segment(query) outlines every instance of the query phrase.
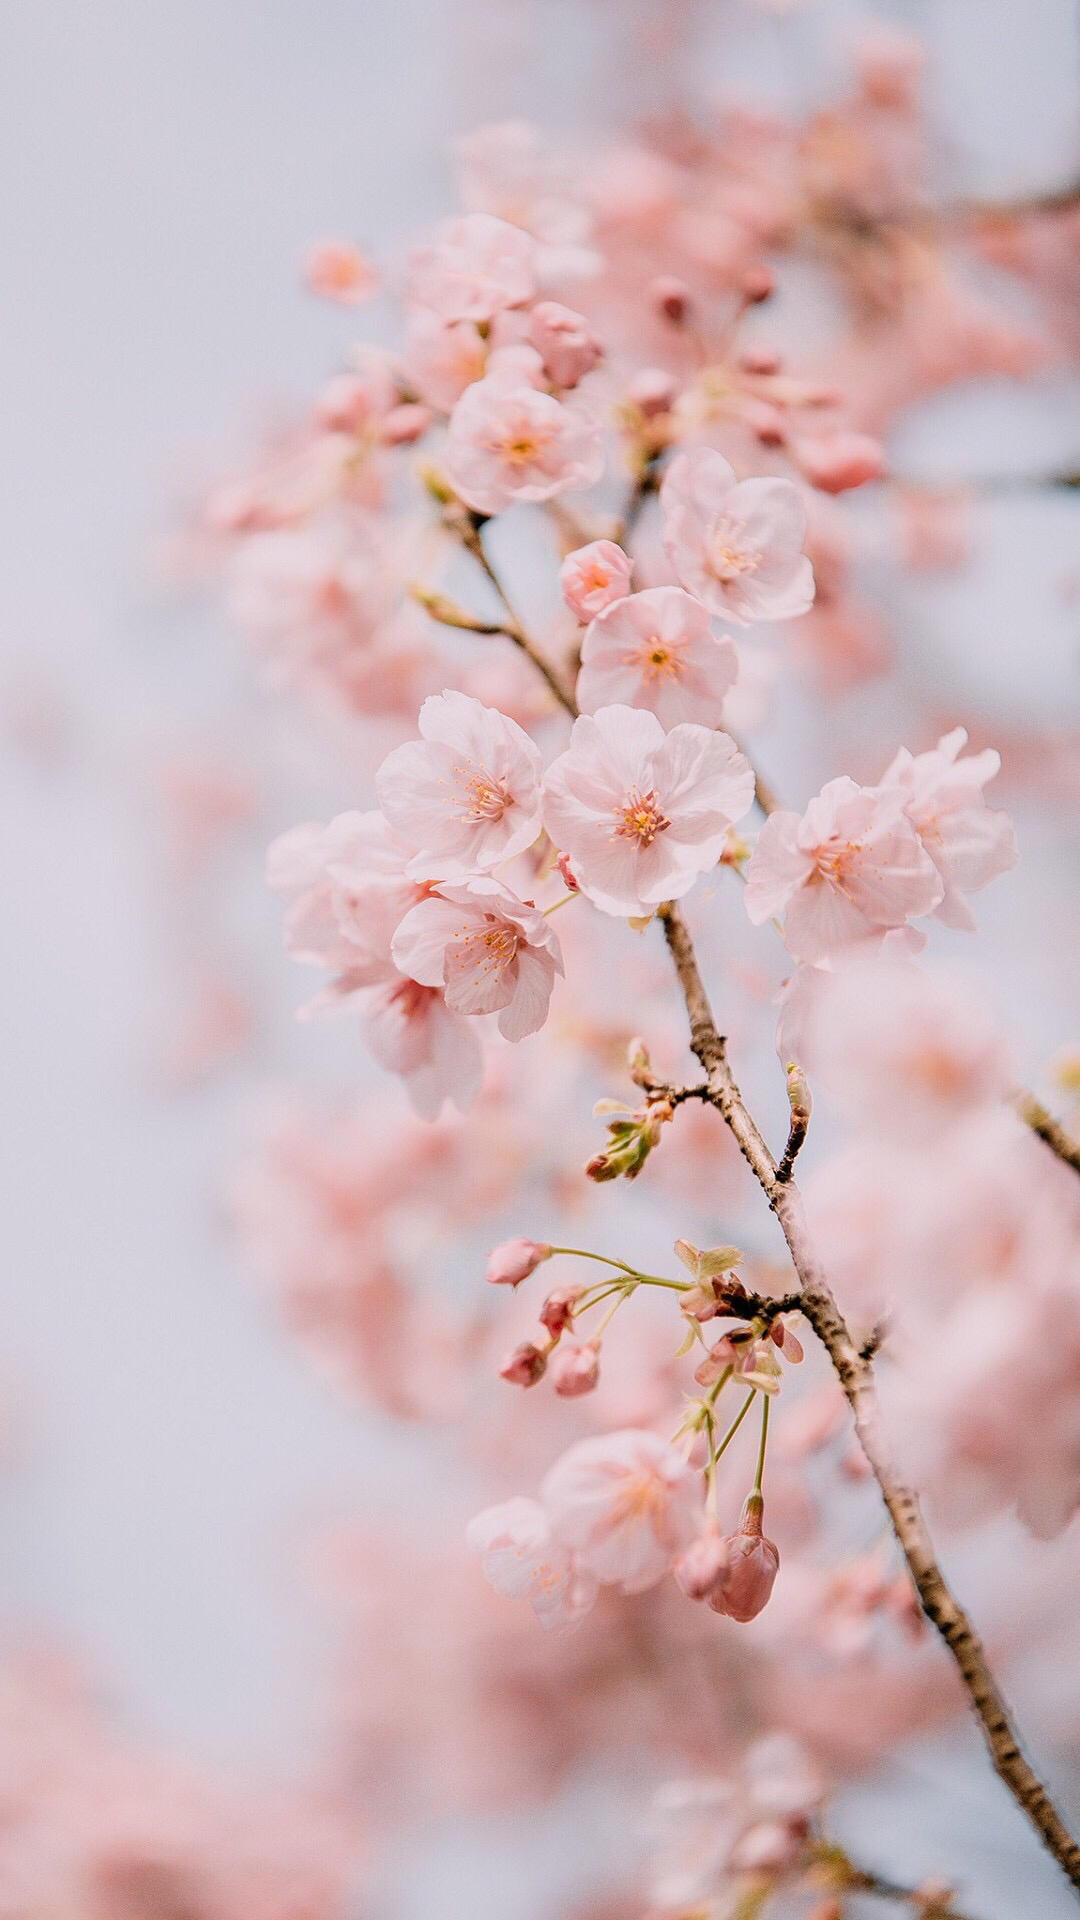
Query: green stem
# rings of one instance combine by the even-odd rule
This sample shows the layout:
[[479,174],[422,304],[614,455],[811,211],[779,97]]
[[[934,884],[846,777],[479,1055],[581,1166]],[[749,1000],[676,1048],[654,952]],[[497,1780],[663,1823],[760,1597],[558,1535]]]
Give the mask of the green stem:
[[734,1438],[756,1395],[756,1389],[751,1389],[743,1405],[716,1451],[714,1458],[714,1465],[722,1456]]
[[766,1451],[770,1408],[770,1396],[766,1393],[762,1393],[763,1408],[760,1443],[758,1454],[754,1491],[760,1494],[761,1490]]

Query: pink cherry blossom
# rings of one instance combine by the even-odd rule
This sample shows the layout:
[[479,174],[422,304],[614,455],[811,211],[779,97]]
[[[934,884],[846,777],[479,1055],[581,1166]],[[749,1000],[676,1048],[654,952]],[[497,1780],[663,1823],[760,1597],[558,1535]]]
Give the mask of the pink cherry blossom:
[[567,554],[560,570],[560,582],[564,598],[571,609],[582,621],[588,621],[629,592],[633,563],[621,547],[609,540],[597,540]]
[[599,1353],[595,1345],[587,1344],[580,1347],[561,1347],[550,1364],[549,1373],[555,1392],[562,1397],[572,1398],[591,1392],[599,1379]]
[[733,640],[713,634],[709,609],[680,587],[658,587],[626,595],[598,614],[588,627],[583,640],[577,696],[582,711],[593,714],[601,707],[621,704],[653,711],[667,730],[685,721],[713,727],[720,724],[726,696],[736,681],[739,663]]
[[544,501],[568,490],[588,488],[599,478],[605,461],[601,425],[576,401],[563,402],[527,382],[520,365],[504,363],[465,389],[451,415],[444,466],[447,481],[470,507],[485,515],[497,514],[516,501]]
[[580,889],[606,913],[631,916],[649,912],[666,899],[680,897],[720,858],[730,826],[750,809],[754,784],[751,770],[728,736],[694,725],[678,725],[667,735],[654,714],[615,704],[575,721],[569,749],[550,766],[543,785],[543,821],[553,840],[570,855]]
[[798,959],[818,962],[853,944],[878,938],[889,929],[902,927],[909,917],[930,913],[942,900],[943,886],[936,869],[904,811],[904,796],[897,790],[861,787],[845,776],[828,782],[801,818],[792,812],[776,811],[766,821],[748,866],[744,900],[753,924],[784,915],[784,942]]
[[727,1541],[727,1560],[723,1571],[706,1596],[711,1609],[745,1624],[757,1616],[767,1604],[772,1592],[779,1566],[779,1553],[774,1543],[764,1536],[762,1526],[763,1510],[760,1495],[751,1495],[746,1501],[739,1529]]
[[483,1574],[497,1592],[511,1598],[528,1598],[541,1624],[550,1631],[565,1631],[578,1625],[594,1604],[599,1582],[581,1567],[573,1554],[554,1540],[547,1514],[539,1502],[519,1496],[478,1513],[468,1526],[467,1541],[471,1549],[481,1554]]
[[[291,829],[272,843],[267,856],[267,881],[271,888],[291,899],[286,921],[286,946],[293,959],[329,969],[337,978],[332,996],[334,1001],[386,980],[393,930],[422,891],[405,873],[412,852],[378,811],[344,813],[327,824],[311,823]],[[310,1010],[322,1010],[331,1000],[322,995]]]
[[514,1042],[538,1030],[545,1021],[556,974],[564,973],[558,939],[541,912],[518,898],[494,879],[480,877],[457,885],[441,884],[438,890],[409,911],[399,925],[392,942],[393,959],[404,973],[430,987],[444,987],[447,1007],[464,1015],[498,1012],[500,1032]]
[[807,526],[806,508],[799,490],[790,480],[754,477],[739,482],[726,458],[706,448],[676,456],[661,487],[664,547],[680,582],[713,612],[746,624],[761,620],[789,619],[807,611],[814,601],[813,569],[803,550]]
[[455,878],[489,870],[528,848],[540,832],[540,752],[516,721],[468,695],[448,690],[423,702],[418,723],[421,738],[393,750],[382,763],[375,778],[382,808],[394,831],[415,850],[407,868],[411,874]]
[[409,262],[408,292],[412,301],[450,321],[490,321],[497,312],[526,304],[535,291],[535,242],[523,229],[486,213],[475,213],[444,222],[434,244],[414,251]]
[[396,973],[389,965],[383,982],[368,998],[366,1028],[368,1043],[376,1060],[387,1070],[403,1078],[415,1111],[428,1121],[436,1119],[447,1100],[464,1113],[469,1110],[482,1080],[483,1054],[475,1029],[466,1019],[448,1010],[442,992]]
[[964,757],[967,733],[959,727],[943,737],[934,750],[915,756],[902,747],[885,773],[881,786],[898,790],[905,795],[905,807],[944,883],[944,894],[935,915],[951,927],[973,932],[976,922],[964,893],[977,890],[1015,865],[1019,855],[1012,823],[1006,811],[987,808],[981,789],[1000,771],[1000,755],[991,749]]
[[307,259],[307,279],[312,291],[323,297],[347,305],[359,305],[371,297],[378,288],[378,275],[372,263],[351,243],[327,239],[316,245]]
[[582,1566],[604,1584],[616,1584],[626,1593],[638,1593],[658,1583],[700,1528],[702,1502],[699,1478],[671,1446],[646,1430],[628,1429],[578,1442],[562,1455],[544,1478],[541,1495],[555,1541],[576,1552]]
[[468,386],[483,378],[487,367],[488,347],[476,324],[468,320],[448,321],[424,308],[416,308],[409,315],[403,368],[423,401],[440,412],[449,413]]
[[588,322],[581,314],[555,301],[542,301],[533,308],[529,320],[528,339],[539,354],[553,385],[563,389],[571,389],[600,363],[603,350]]

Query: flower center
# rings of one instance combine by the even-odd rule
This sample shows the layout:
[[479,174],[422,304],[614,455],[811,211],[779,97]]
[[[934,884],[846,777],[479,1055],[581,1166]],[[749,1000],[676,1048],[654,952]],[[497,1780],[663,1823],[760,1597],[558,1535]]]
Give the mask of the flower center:
[[851,881],[851,871],[863,849],[861,840],[848,840],[843,842],[835,841],[818,850],[817,865],[821,876],[840,891],[846,890]]
[[748,543],[744,523],[723,515],[717,522],[712,533],[706,565],[709,572],[720,584],[730,584],[744,574],[756,572],[761,563],[761,553]]
[[462,971],[501,975],[513,964],[518,950],[519,938],[517,931],[505,921],[490,919],[482,924],[467,924],[459,929],[454,945],[454,958]]
[[635,787],[625,795],[623,806],[615,810],[616,823],[614,837],[621,837],[637,843],[640,848],[649,847],[659,834],[672,824],[662,811],[655,789],[650,789],[642,795]]
[[625,664],[638,666],[646,682],[651,683],[666,677],[679,678],[684,671],[685,665],[678,643],[667,643],[655,634],[645,641],[636,655],[626,655]]
[[502,462],[513,468],[519,469],[530,465],[542,463],[552,450],[556,439],[556,432],[552,425],[535,423],[523,418],[507,428],[499,438],[494,450]]
[[483,821],[497,822],[514,802],[506,781],[497,779],[485,768],[470,762],[454,768],[454,799],[457,803],[459,818],[472,825]]

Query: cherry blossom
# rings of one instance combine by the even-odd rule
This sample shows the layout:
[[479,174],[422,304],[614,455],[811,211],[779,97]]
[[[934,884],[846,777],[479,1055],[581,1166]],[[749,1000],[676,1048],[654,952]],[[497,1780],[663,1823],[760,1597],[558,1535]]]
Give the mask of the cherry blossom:
[[717,727],[721,720],[725,698],[738,677],[739,661],[733,641],[713,634],[709,609],[681,588],[660,587],[629,594],[615,601],[593,619],[584,636],[577,690],[578,704],[586,714],[617,704],[648,709],[669,729],[685,721]]
[[812,566],[802,551],[808,522],[799,489],[789,480],[753,477],[739,482],[727,459],[712,450],[698,449],[673,459],[661,488],[664,546],[679,581],[714,613],[747,624],[760,620],[785,620],[806,612],[815,598]]
[[599,364],[603,349],[584,316],[556,301],[542,301],[533,308],[529,320],[529,341],[539,354],[553,385],[562,389],[572,389]]
[[575,720],[570,748],[549,767],[543,786],[543,821],[553,840],[570,856],[579,886],[604,913],[632,916],[650,912],[666,899],[681,897],[720,857],[730,827],[748,812],[753,796],[753,774],[729,737],[695,725],[678,725],[667,735],[655,715],[617,704]]
[[1015,865],[1019,855],[1012,823],[1007,812],[987,808],[981,791],[1000,769],[1000,755],[991,749],[965,757],[966,729],[958,728],[941,738],[936,749],[916,756],[902,747],[884,774],[882,787],[899,789],[905,796],[906,812],[939,871],[945,892],[935,911],[938,918],[953,927],[972,932],[976,923],[964,893],[978,890]]
[[429,987],[444,987],[447,1008],[463,1014],[499,1013],[499,1029],[507,1040],[516,1041],[538,1030],[546,1019],[555,976],[564,972],[558,939],[541,912],[518,898],[494,879],[478,878],[456,885],[443,884],[406,914],[393,937],[392,954],[400,970]]
[[599,1581],[583,1569],[572,1552],[555,1541],[546,1511],[537,1501],[518,1496],[500,1505],[483,1510],[470,1523],[467,1535],[469,1547],[482,1555],[483,1574],[498,1593],[514,1598],[527,1597],[543,1627],[559,1633],[577,1626],[594,1605]]
[[[267,855],[267,884],[290,899],[285,935],[287,948],[294,959],[328,969],[337,976],[333,992],[334,1001],[386,980],[393,930],[423,890],[406,875],[411,852],[379,811],[342,813],[328,824],[311,823],[291,829],[272,844]],[[321,995],[311,1010],[322,1010],[331,1000]]]
[[568,490],[589,488],[600,476],[604,462],[604,446],[599,422],[577,401],[562,402],[524,379],[521,365],[504,362],[466,388],[451,414],[444,464],[445,478],[466,503],[484,516],[498,513],[516,501],[544,501]]
[[476,323],[470,320],[448,321],[425,308],[415,308],[409,314],[403,366],[423,401],[442,412],[449,413],[467,387],[485,376],[488,358],[488,346]]
[[774,812],[766,821],[747,869],[746,910],[754,925],[784,915],[783,935],[790,951],[800,960],[817,962],[861,941],[878,940],[887,930],[902,927],[910,917],[931,913],[940,904],[944,889],[937,870],[905,812],[903,795],[896,790],[861,787],[845,776],[828,782],[801,818],[789,811]]
[[418,723],[421,739],[393,750],[382,763],[375,778],[381,806],[394,831],[416,850],[408,864],[410,874],[461,878],[491,869],[526,849],[540,832],[540,752],[516,721],[470,696],[449,689],[424,701]]
[[623,549],[610,540],[598,540],[574,550],[565,557],[560,570],[560,582],[565,600],[573,612],[583,621],[590,620],[628,592],[632,573],[632,562]]
[[449,321],[487,322],[504,309],[525,305],[535,291],[535,242],[521,228],[483,212],[444,222],[434,245],[414,250],[409,263],[408,292],[413,301]]
[[327,239],[319,244],[310,252],[307,263],[307,279],[312,291],[328,299],[347,305],[359,305],[371,297],[378,288],[378,275],[372,263],[351,243]]
[[575,1551],[582,1566],[604,1584],[618,1585],[626,1593],[641,1592],[659,1582],[699,1529],[701,1513],[700,1482],[672,1447],[648,1431],[630,1429],[578,1442],[562,1455],[546,1476],[540,1493],[556,1542]]
[[447,1101],[467,1113],[481,1084],[484,1054],[470,1021],[448,1009],[441,990],[403,976],[387,965],[382,983],[370,996],[367,1003],[366,1033],[371,1051],[383,1068],[403,1078],[415,1111],[427,1120],[435,1120]]

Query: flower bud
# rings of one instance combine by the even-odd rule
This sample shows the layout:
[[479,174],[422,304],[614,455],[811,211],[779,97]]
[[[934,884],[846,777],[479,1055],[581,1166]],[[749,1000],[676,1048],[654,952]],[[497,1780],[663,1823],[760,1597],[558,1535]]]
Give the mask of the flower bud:
[[681,1591],[691,1600],[703,1600],[709,1597],[726,1571],[728,1560],[728,1543],[716,1528],[711,1528],[692,1542],[675,1561],[673,1567],[674,1578]]
[[547,1365],[547,1351],[530,1342],[524,1342],[514,1349],[505,1359],[499,1369],[500,1377],[510,1383],[528,1388],[536,1384],[544,1375]]
[[670,412],[678,398],[679,384],[675,378],[662,369],[644,368],[635,374],[629,383],[627,390],[628,396],[641,415],[648,420]]
[[586,1290],[580,1286],[569,1285],[553,1290],[544,1301],[540,1311],[540,1321],[556,1340],[572,1323],[576,1306]]
[[781,356],[773,349],[763,346],[749,346],[739,355],[739,364],[742,370],[750,375],[768,376],[775,375],[781,371],[783,364]]
[[691,290],[683,280],[671,275],[662,275],[654,278],[649,285],[648,295],[654,307],[661,316],[676,325],[680,325],[687,319],[692,303]]
[[558,857],[556,864],[559,872],[569,891],[575,893],[580,891],[579,884],[573,873],[568,853],[562,852]]
[[732,1848],[729,1858],[729,1867],[738,1872],[781,1876],[792,1873],[802,1861],[806,1848],[806,1827],[797,1822],[782,1820],[757,1821],[743,1833]]
[[581,621],[590,621],[603,610],[629,593],[633,562],[622,548],[611,541],[598,539],[567,554],[560,569],[560,583],[566,603]]
[[533,308],[529,322],[529,340],[541,356],[546,370],[554,385],[563,389],[574,388],[583,377],[598,365],[603,356],[603,348],[583,315],[555,301],[542,301]]
[[599,1357],[595,1346],[590,1344],[582,1347],[561,1349],[552,1362],[550,1370],[551,1377],[556,1393],[564,1397],[576,1397],[592,1390],[599,1378]]
[[770,298],[774,290],[775,282],[771,269],[763,261],[748,268],[742,278],[741,289],[744,299],[751,304],[760,304]]
[[762,1534],[763,1502],[761,1495],[755,1492],[750,1495],[745,1503],[738,1532],[727,1538],[728,1555],[726,1568],[709,1597],[709,1605],[714,1611],[744,1623],[753,1619],[763,1610],[771,1595],[779,1565],[779,1553],[776,1545]]
[[432,423],[434,416],[430,408],[417,403],[410,402],[400,404],[389,411],[381,423],[381,438],[386,446],[397,446],[411,444],[420,439]]
[[792,441],[791,450],[807,480],[818,490],[833,494],[851,490],[881,477],[884,471],[884,452],[880,442],[871,436],[858,433],[839,432],[831,434],[801,436]]
[[524,1238],[516,1238],[500,1244],[489,1253],[485,1277],[489,1283],[515,1287],[531,1275],[552,1253],[551,1246]]

